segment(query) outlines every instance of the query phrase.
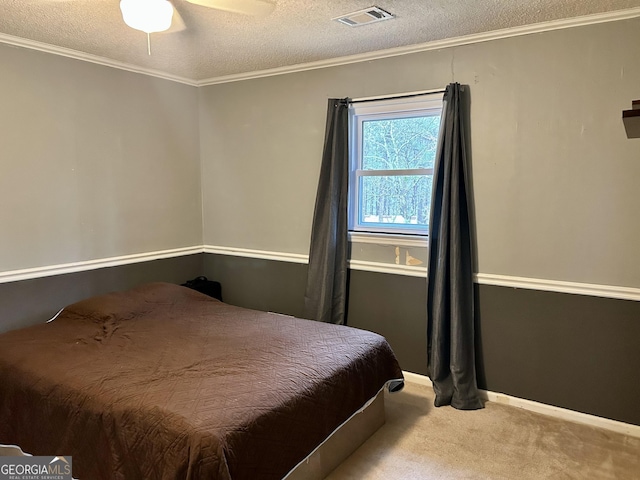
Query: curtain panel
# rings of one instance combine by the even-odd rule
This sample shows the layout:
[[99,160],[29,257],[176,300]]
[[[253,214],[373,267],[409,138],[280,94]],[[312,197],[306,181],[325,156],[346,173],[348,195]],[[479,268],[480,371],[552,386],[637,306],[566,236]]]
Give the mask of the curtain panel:
[[309,319],[338,324],[346,324],[348,241],[347,195],[349,170],[348,119],[348,99],[329,99],[323,153],[312,227],[307,283],[305,297],[304,316]]
[[469,179],[466,138],[464,129],[469,113],[462,98],[465,87],[453,82],[447,87],[444,95],[443,108],[433,181],[430,220],[427,305],[427,331],[428,375],[432,381],[435,394],[435,406],[450,405],[458,409],[469,410],[483,408],[477,389],[475,357],[473,263],[469,200]]

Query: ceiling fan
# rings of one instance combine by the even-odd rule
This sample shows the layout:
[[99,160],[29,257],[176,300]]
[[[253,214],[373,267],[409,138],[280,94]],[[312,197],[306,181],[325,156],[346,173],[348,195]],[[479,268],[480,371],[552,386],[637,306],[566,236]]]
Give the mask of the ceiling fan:
[[[147,33],[147,40],[148,54],[151,56],[150,33],[169,31],[174,32],[180,31],[186,28],[181,16],[169,0],[120,0],[120,7],[124,22],[130,27]],[[269,14],[273,10],[274,5],[263,0],[185,0],[190,3],[204,7],[247,15],[262,16]]]
[[[148,33],[161,32],[169,30],[173,32],[183,30],[185,26],[184,22],[174,6],[169,0],[120,0],[120,7],[124,22],[130,27]],[[256,16],[263,16],[269,14],[273,9],[275,5],[263,0],[185,0],[190,3],[204,7],[247,15]]]
[[[120,9],[125,24],[131,28],[145,32],[147,36],[148,53],[151,54],[149,34],[159,32],[175,33],[186,29],[186,25],[175,6],[168,0],[120,0]],[[252,16],[265,16],[272,12],[276,5],[265,0],[185,0],[189,3],[203,7]],[[65,2],[74,0],[47,0],[53,2]]]

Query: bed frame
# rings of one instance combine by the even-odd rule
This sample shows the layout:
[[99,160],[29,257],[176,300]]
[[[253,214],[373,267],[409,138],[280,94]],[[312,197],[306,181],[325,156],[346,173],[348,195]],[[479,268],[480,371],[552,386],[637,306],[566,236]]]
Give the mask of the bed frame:
[[320,480],[326,477],[355,451],[385,423],[384,391],[380,391],[370,404],[354,414],[351,418],[337,429],[304,460],[293,469],[284,479],[289,480]]

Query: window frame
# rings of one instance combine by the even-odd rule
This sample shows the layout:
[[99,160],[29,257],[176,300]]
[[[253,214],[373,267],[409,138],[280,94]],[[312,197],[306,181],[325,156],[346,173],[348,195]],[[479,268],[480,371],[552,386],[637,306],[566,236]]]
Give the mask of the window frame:
[[368,176],[433,175],[434,168],[420,169],[362,170],[363,136],[363,125],[365,121],[385,120],[442,115],[444,93],[439,92],[412,96],[366,100],[361,102],[355,101],[349,106],[349,162],[348,227],[352,240],[391,236],[406,238],[411,242],[420,239],[424,241],[428,240],[428,229],[416,227],[404,227],[400,224],[387,224],[381,223],[363,225],[359,220],[360,190],[360,178]]

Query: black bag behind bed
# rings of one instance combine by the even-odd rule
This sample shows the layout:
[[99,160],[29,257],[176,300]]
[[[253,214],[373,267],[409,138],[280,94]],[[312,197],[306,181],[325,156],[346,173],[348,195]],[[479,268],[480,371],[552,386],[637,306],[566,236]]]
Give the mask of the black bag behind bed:
[[222,301],[221,286],[220,282],[208,280],[206,276],[200,276],[188,281],[181,285],[193,289],[199,292]]

